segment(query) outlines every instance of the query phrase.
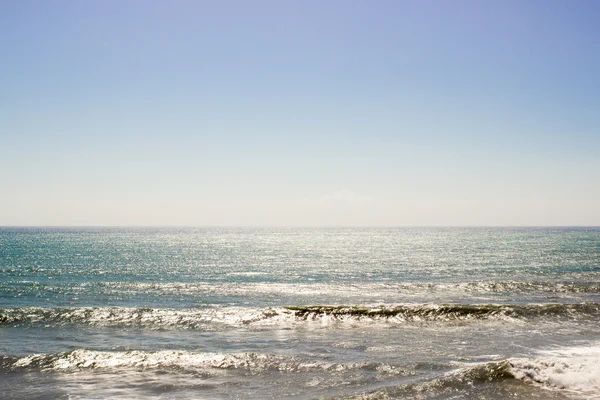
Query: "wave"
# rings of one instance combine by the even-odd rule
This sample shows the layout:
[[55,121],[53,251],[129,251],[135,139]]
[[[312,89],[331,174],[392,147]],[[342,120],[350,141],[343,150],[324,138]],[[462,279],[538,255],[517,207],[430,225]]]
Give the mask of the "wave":
[[51,371],[70,372],[82,370],[107,370],[136,369],[140,370],[157,369],[163,371],[184,371],[203,372],[207,374],[220,370],[234,369],[254,373],[272,371],[296,373],[301,372],[341,372],[355,370],[373,371],[379,374],[400,375],[410,375],[414,373],[413,369],[378,362],[333,363],[316,360],[301,360],[292,356],[272,354],[244,353],[203,353],[173,350],[151,351],[129,351],[125,352],[78,349],[73,351],[51,354],[35,354],[24,357],[0,357],[0,366],[6,370],[15,370],[32,369],[44,371]]
[[343,399],[368,400],[398,398],[416,398],[425,399],[454,398],[457,392],[462,393],[468,398],[504,398],[516,396],[520,398],[555,398],[535,392],[539,388],[570,393],[574,398],[600,399],[600,352],[577,357],[542,357],[534,359],[510,359],[466,366],[447,373],[438,378],[385,388],[371,392],[349,397],[344,396]]
[[532,358],[512,358],[504,361],[482,364],[461,369],[446,375],[452,380],[488,382],[509,379],[513,379],[542,388],[567,391],[588,399],[600,399],[600,345],[568,348],[551,351],[541,351],[538,357]]
[[112,326],[151,329],[177,328],[182,329],[198,329],[209,330],[219,325],[235,326],[246,325],[259,321],[275,323],[289,318],[285,315],[281,315],[274,309],[264,309],[237,307],[190,309],[149,308],[101,307],[53,308],[29,307],[23,308],[0,309],[0,325],[22,326],[27,325],[59,325],[78,324],[98,326]]
[[529,293],[533,292],[566,293],[600,293],[600,283],[596,282],[579,283],[561,282],[540,282],[532,281],[528,282],[518,281],[503,281],[495,282],[477,282],[461,283],[453,285],[448,285],[471,292],[497,292],[512,293],[516,292]]
[[[399,296],[417,297],[440,293],[445,295],[470,293],[479,294],[560,294],[564,295],[581,294],[600,294],[600,281],[578,282],[510,281],[488,281],[445,283],[417,282],[338,282],[334,283],[278,282],[146,282],[90,282],[55,285],[47,283],[40,283],[34,280],[16,280],[10,282],[0,283],[0,289],[8,293],[14,291],[50,292],[54,294],[67,294],[77,296],[90,292],[101,294],[104,296],[143,295],[153,294],[159,296],[166,294],[176,294],[180,296],[239,296],[243,297],[262,296],[269,294],[277,296],[286,296],[293,292],[295,296],[309,297],[322,296],[376,298]],[[261,277],[264,272],[231,272],[229,276]]]
[[286,307],[295,313],[296,317],[306,319],[330,318],[335,319],[384,319],[400,321],[437,321],[505,318],[526,318],[552,316],[596,315],[600,313],[600,303],[556,304],[520,305],[496,304],[473,305],[463,304],[433,304],[403,305],[387,307],[337,306],[308,306]]
[[582,394],[589,398],[600,398],[600,346],[584,346],[543,352],[540,357],[533,359],[511,359],[511,371],[514,377],[521,380],[545,387],[567,390]]
[[392,323],[411,323],[500,319],[501,320],[525,320],[533,318],[566,318],[573,319],[600,316],[600,303],[548,303],[531,305],[498,304],[419,304],[376,306],[326,306],[320,305],[261,308],[239,307],[222,307],[191,309],[97,307],[62,308],[50,308],[32,307],[0,309],[0,325],[9,326],[39,326],[75,324],[112,327],[113,326],[146,329],[188,329],[211,330],[221,327],[250,326],[282,326],[310,321],[329,322],[365,322],[382,321]]
[[542,352],[536,358],[511,358],[499,361],[474,364],[466,364],[445,373],[439,367],[440,375],[432,380],[429,372],[422,376],[419,371],[432,371],[433,365],[395,365],[379,362],[336,363],[281,354],[235,353],[207,353],[176,350],[148,351],[102,351],[83,349],[51,354],[34,354],[23,357],[0,356],[0,367],[5,371],[36,371],[68,373],[87,370],[119,373],[125,370],[193,373],[205,376],[214,376],[225,370],[234,370],[252,374],[260,374],[265,372],[334,374],[341,373],[366,373],[389,377],[410,377],[411,382],[403,385],[383,388],[369,393],[363,393],[352,398],[362,399],[399,398],[442,398],[452,393],[469,391],[477,398],[487,398],[485,390],[491,390],[490,397],[498,398],[505,390],[507,395],[528,398],[532,389],[541,388],[564,391],[590,399],[600,399],[600,346],[590,346]]

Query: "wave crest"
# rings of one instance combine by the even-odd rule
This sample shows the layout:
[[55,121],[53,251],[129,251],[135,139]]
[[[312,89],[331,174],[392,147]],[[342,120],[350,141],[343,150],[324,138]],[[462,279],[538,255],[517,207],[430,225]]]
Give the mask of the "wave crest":
[[518,379],[545,387],[562,389],[581,393],[591,398],[600,398],[600,347],[596,346],[589,347],[577,347],[545,352],[540,357],[533,359],[510,359],[512,374]]
[[579,315],[595,315],[600,314],[600,303],[580,303],[578,304],[546,304],[526,305],[492,304],[471,305],[467,304],[429,304],[369,307],[359,306],[302,306],[286,307],[286,309],[293,311],[298,318],[309,320],[328,318],[340,320],[347,319],[380,319],[404,321],[437,321],[505,318],[526,318],[568,315],[574,316]]
[[353,370],[365,370],[374,371],[379,374],[406,375],[413,374],[412,370],[384,363],[368,362],[346,363],[331,363],[317,360],[313,361],[301,360],[291,356],[272,354],[242,353],[199,353],[183,351],[169,350],[149,352],[145,351],[111,352],[79,349],[68,352],[52,354],[35,354],[20,358],[6,357],[2,363],[6,369],[36,369],[44,371],[61,371],[65,372],[86,369],[125,369],[129,368],[140,369],[182,370],[209,373],[226,369],[244,370],[254,374],[269,370],[294,373],[303,372],[341,372]]
[[274,326],[278,327],[310,321],[331,322],[356,322],[383,321],[391,323],[410,323],[501,319],[506,321],[536,318],[576,318],[600,315],[600,303],[551,304],[529,305],[493,304],[420,304],[377,306],[325,306],[321,305],[262,308],[231,307],[191,309],[120,308],[116,307],[49,308],[29,307],[22,308],[0,309],[0,325],[14,326],[79,324],[96,326],[141,328],[146,329],[184,329],[213,330],[222,327],[254,326],[261,327]]

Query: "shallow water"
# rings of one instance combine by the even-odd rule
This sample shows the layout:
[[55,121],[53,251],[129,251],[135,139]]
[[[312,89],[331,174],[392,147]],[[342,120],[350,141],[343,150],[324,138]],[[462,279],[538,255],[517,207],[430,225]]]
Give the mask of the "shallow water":
[[484,398],[600,398],[600,228],[448,228],[310,229],[290,228],[82,229],[1,228],[0,239],[0,398],[16,399],[165,398],[249,399],[384,398],[461,399]]

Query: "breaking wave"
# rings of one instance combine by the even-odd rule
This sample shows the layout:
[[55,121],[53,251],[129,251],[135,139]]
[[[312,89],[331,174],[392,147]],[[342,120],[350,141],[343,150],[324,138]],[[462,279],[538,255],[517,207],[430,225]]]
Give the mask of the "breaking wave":
[[[85,370],[96,370],[116,372],[126,370],[149,370],[181,372],[212,376],[228,369],[250,374],[260,374],[265,372],[290,373],[364,373],[391,376],[411,377],[412,382],[404,385],[383,388],[369,393],[364,393],[352,398],[363,399],[414,398],[437,398],[461,390],[486,390],[485,383],[520,382],[522,389],[534,387],[565,391],[579,397],[591,399],[600,399],[600,346],[590,346],[542,352],[535,358],[513,358],[500,361],[475,364],[467,364],[432,379],[419,379],[421,368],[431,370],[431,366],[394,365],[378,362],[337,363],[278,354],[238,353],[207,353],[172,350],[152,351],[100,351],[83,349],[51,354],[34,354],[23,357],[0,356],[0,368],[13,371],[32,370],[67,373]],[[492,386],[496,397],[503,389],[510,393],[518,388],[513,385],[508,387]]]
[[288,372],[292,373],[303,372],[341,372],[355,370],[366,370],[380,374],[407,375],[413,374],[414,370],[384,363],[368,362],[346,363],[333,363],[316,360],[301,360],[295,357],[282,355],[249,353],[201,353],[171,350],[155,351],[151,352],[143,351],[111,352],[79,349],[71,351],[53,354],[35,354],[20,358],[14,357],[0,357],[0,365],[5,369],[13,370],[28,369],[68,372],[91,369],[111,370],[120,369],[137,369],[146,370],[151,369],[187,371],[208,374],[220,370],[241,370],[252,373],[260,373],[266,371]]
[[[395,398],[435,399],[448,398],[506,398],[515,396],[521,398],[556,398],[538,393],[534,396],[532,391],[535,387],[569,393],[571,398],[584,399],[600,399],[600,391],[598,361],[597,357],[594,361],[584,360],[553,361],[540,359],[532,360],[521,360],[513,359],[476,365],[463,368],[450,372],[439,378],[385,388],[370,392],[348,397],[344,396],[344,400],[387,400]],[[461,393],[467,397],[456,397],[456,393]],[[495,383],[491,386],[485,384]]]
[[0,309],[0,325],[9,326],[44,326],[76,324],[98,326],[114,326],[144,329],[190,329],[209,330],[216,329],[220,326],[279,326],[287,324],[296,324],[308,321],[335,322],[385,321],[391,323],[406,323],[500,319],[505,320],[521,320],[533,318],[568,318],[573,319],[600,315],[600,303],[581,303],[569,304],[550,303],[529,305],[489,304],[421,304],[378,306],[297,306],[262,308],[230,307],[201,308],[195,309],[92,307],[68,308],[50,308],[32,307]]
[[543,352],[537,359],[511,359],[511,371],[515,378],[544,387],[566,390],[581,394],[588,398],[600,399],[600,346],[584,346]]
[[280,320],[287,320],[286,315],[280,315],[277,310],[269,309],[244,308],[240,307],[194,309],[144,308],[94,307],[64,308],[51,308],[26,307],[10,309],[0,309],[0,325],[59,325],[78,324],[98,326],[113,326],[152,329],[165,329],[169,328],[188,329],[205,329],[210,330],[212,325],[245,325],[260,321],[276,323]]
[[452,304],[436,304],[402,305],[389,307],[335,306],[310,306],[288,307],[286,309],[292,310],[298,318],[310,319],[323,318],[344,319],[348,318],[359,319],[387,319],[399,321],[435,321],[507,318],[526,318],[552,316],[560,316],[595,315],[600,313],[600,303],[581,303],[579,304],[547,304],[525,305],[498,305],[494,304],[476,305]]
[[[530,388],[534,387],[567,393],[573,398],[584,399],[600,399],[600,346],[595,346],[579,347],[543,352],[537,358],[513,358],[500,361],[467,365],[449,372],[438,378],[385,388],[351,397],[351,399],[371,400],[397,398],[453,398],[457,390],[464,394],[471,390],[475,398],[487,398],[486,391],[491,389],[489,396],[493,398],[500,398],[518,396],[525,398],[531,397]],[[486,387],[486,383],[502,384],[503,382],[514,383],[508,386],[496,385]],[[514,385],[521,382],[521,386]]]

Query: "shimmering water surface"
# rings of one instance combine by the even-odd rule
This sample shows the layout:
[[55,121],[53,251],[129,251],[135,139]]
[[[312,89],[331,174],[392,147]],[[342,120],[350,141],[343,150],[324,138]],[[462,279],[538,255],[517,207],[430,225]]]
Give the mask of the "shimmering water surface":
[[153,398],[176,399],[386,399],[390,398],[453,399],[537,399],[600,398],[600,228],[382,228],[374,229],[226,228],[187,229],[107,228],[0,228],[0,399],[55,399]]

